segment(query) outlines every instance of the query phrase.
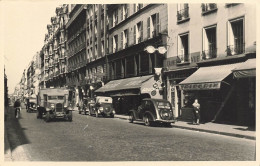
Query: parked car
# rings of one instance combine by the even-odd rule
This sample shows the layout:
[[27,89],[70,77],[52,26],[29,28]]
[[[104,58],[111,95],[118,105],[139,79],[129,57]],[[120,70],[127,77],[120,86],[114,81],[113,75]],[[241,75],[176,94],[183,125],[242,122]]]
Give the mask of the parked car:
[[85,115],[90,114],[90,108],[88,108],[92,105],[93,107],[95,103],[93,98],[83,98],[83,99],[80,105],[79,106],[78,111],[79,109],[79,114],[83,114],[82,113]]
[[26,108],[28,109],[25,111],[30,112],[37,112],[37,101],[36,97],[34,98],[35,97],[31,97],[26,100],[28,100],[26,105],[28,106]]
[[170,126],[172,125],[170,124],[175,122],[175,120],[171,103],[169,101],[162,99],[156,99],[146,98],[141,101],[141,105],[138,108],[130,110],[129,113],[129,120],[132,124],[135,121],[143,121],[147,127],[155,124],[158,123],[162,123],[166,126]]
[[115,113],[115,111],[113,107],[112,98],[110,97],[101,96],[97,96],[96,98],[96,102],[93,106],[93,107],[90,108],[90,115],[95,114],[96,118],[97,117],[100,115],[102,115],[104,117],[109,117],[113,118]]

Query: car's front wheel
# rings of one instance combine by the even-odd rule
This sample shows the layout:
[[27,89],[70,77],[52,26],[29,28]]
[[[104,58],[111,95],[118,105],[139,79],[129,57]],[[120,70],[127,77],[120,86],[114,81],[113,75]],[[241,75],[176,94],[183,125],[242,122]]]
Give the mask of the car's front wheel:
[[144,120],[145,126],[151,126],[151,122],[149,118],[149,115],[144,115],[143,120]]

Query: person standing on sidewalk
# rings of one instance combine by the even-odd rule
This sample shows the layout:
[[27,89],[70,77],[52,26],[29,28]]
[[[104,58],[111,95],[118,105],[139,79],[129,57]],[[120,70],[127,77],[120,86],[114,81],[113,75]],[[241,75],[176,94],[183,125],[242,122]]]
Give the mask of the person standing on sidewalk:
[[194,103],[193,104],[193,109],[195,122],[192,123],[195,124],[199,125],[200,117],[200,104],[198,103],[198,99],[195,99]]

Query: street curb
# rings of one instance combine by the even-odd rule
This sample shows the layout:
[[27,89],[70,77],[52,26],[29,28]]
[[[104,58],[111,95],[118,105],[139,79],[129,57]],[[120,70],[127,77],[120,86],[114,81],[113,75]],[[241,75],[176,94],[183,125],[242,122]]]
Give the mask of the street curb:
[[[218,131],[209,130],[205,129],[202,129],[190,127],[180,126],[172,124],[172,127],[177,128],[191,130],[195,131],[204,132],[216,134],[230,136],[235,137],[248,139],[252,140],[256,140],[256,137],[252,136],[244,135],[240,134],[230,133]],[[125,117],[121,117],[115,116],[115,118],[126,120],[127,120],[129,119]]]
[[211,133],[216,134],[230,136],[235,137],[248,139],[253,140],[257,139],[255,138],[257,137],[245,135],[232,133],[223,132],[219,131],[215,131],[203,129],[193,128],[181,126],[178,126],[173,124],[172,127],[183,129],[191,130],[196,131]]

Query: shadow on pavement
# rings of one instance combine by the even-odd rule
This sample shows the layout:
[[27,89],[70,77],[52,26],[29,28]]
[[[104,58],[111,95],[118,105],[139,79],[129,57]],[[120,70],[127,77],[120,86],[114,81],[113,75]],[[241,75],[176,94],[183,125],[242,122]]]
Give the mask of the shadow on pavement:
[[[25,113],[25,109],[22,109],[21,111],[20,118],[18,119],[16,119],[14,113],[14,109],[13,107],[9,107],[7,111],[7,117],[5,123],[5,131],[7,135],[7,138],[4,139],[8,139],[10,146],[10,150],[12,151],[16,149],[19,146],[26,144],[30,144],[30,142],[27,138],[24,132],[28,128],[22,128],[20,123],[19,120],[23,119],[23,113]],[[6,140],[5,141],[5,152],[9,150],[8,146],[6,144]]]

